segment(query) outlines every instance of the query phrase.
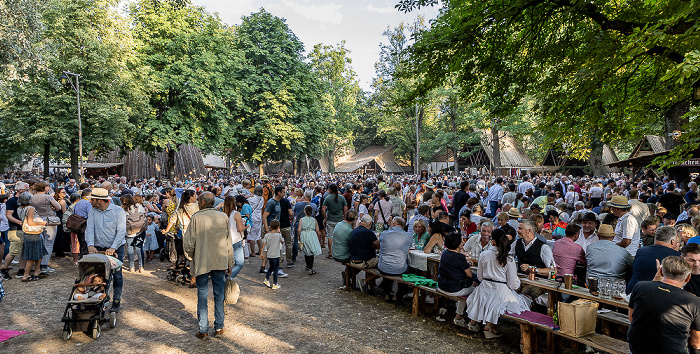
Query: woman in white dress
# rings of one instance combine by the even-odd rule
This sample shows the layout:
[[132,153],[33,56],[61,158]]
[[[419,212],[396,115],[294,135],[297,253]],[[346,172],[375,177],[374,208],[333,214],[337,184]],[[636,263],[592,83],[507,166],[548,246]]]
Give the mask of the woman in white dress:
[[467,315],[471,320],[468,326],[469,331],[477,332],[480,330],[477,322],[485,323],[484,334],[486,338],[496,338],[503,335],[495,329],[500,316],[506,312],[517,313],[528,310],[530,304],[528,300],[514,291],[520,287],[520,280],[517,275],[517,267],[512,257],[508,255],[510,248],[510,240],[501,229],[493,230],[492,237],[496,247],[485,251],[479,256],[477,273],[480,284],[467,300]]
[[250,232],[247,238],[250,250],[250,255],[256,255],[256,243],[257,245],[257,255],[261,255],[262,243],[262,239],[261,235],[262,229],[262,212],[264,207],[263,190],[262,186],[256,186],[253,193],[253,196],[248,198],[248,202],[251,206],[253,211],[251,215],[251,221],[252,223]]

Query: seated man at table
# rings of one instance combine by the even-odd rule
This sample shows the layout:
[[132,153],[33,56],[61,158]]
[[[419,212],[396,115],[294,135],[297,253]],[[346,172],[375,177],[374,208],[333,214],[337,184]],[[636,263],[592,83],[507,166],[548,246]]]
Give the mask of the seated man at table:
[[520,224],[518,230],[519,238],[511,244],[511,255],[515,255],[519,273],[527,273],[529,266],[534,266],[538,274],[545,276],[549,273],[549,266],[555,262],[552,253],[552,249],[545,243],[535,237],[535,226],[531,220],[523,220]]
[[[407,262],[409,250],[412,242],[412,238],[408,233],[403,230],[405,223],[404,219],[399,217],[394,217],[391,222],[391,227],[387,230],[382,232],[379,237],[379,258],[377,267],[382,275],[400,276],[407,270],[408,266]],[[394,282],[385,278],[382,282],[381,286],[384,291],[385,301],[389,302],[393,300],[401,299],[408,289],[404,284],[399,284],[397,292],[393,298],[390,295]]]
[[[583,280],[585,273],[582,269],[585,269],[586,263],[585,253],[582,247],[574,241],[578,238],[581,227],[575,224],[568,224],[565,229],[565,236],[553,243],[552,251],[556,266],[556,278],[562,277],[566,274],[577,274],[577,280]],[[580,277],[576,272],[578,266],[581,271]]]
[[491,241],[491,235],[494,229],[494,224],[490,221],[487,220],[482,222],[481,227],[479,233],[475,233],[469,237],[469,239],[464,243],[463,250],[468,256],[473,255],[477,258],[484,251],[489,249],[493,247]]
[[682,254],[678,251],[681,241],[674,228],[670,226],[661,226],[655,232],[655,240],[653,245],[640,248],[633,260],[632,275],[627,285],[626,290],[627,294],[631,293],[637,282],[644,281],[649,281],[653,279],[657,271],[656,261],[658,260],[659,262],[668,256],[679,256]]
[[344,221],[336,225],[333,234],[332,253],[334,260],[343,264],[350,261],[350,236],[353,230],[353,227],[356,221],[357,213],[355,210],[348,210],[345,215]]
[[[379,248],[380,244],[374,232],[370,229],[373,219],[371,215],[364,215],[359,226],[353,230],[350,236],[350,262],[354,264],[360,264],[365,268],[376,268],[378,263],[375,250]],[[367,274],[364,280],[359,281],[363,292],[367,292],[371,289],[368,288],[370,282],[377,278],[376,276]]]
[[443,211],[438,214],[438,221],[442,222],[443,232],[446,234],[450,232],[454,232],[457,230],[452,226],[450,225],[449,220],[449,215],[448,213]]
[[612,225],[605,224],[601,224],[597,232],[600,241],[593,243],[588,246],[586,254],[587,268],[587,277],[595,276],[596,277],[604,277],[620,279],[624,279],[628,271],[631,271],[633,260],[632,256],[625,249],[612,242],[615,235],[615,231]]
[[[535,237],[535,225],[529,220],[523,220],[520,224],[518,230],[519,237],[511,246],[511,254],[514,254],[518,268],[518,272],[526,273],[531,266],[534,267],[534,272],[539,275],[547,276],[551,265],[554,265],[554,260],[551,248],[545,243]],[[534,302],[540,305],[546,306],[546,298],[545,293],[541,288],[532,286],[524,286],[520,291],[521,294],[527,296]]]
[[630,352],[635,353],[691,353],[700,351],[700,298],[681,289],[688,283],[691,276],[691,267],[683,258],[675,256],[669,256],[662,261],[661,268],[662,281],[642,281],[636,284],[630,296],[629,305],[629,318],[631,323],[627,335]]

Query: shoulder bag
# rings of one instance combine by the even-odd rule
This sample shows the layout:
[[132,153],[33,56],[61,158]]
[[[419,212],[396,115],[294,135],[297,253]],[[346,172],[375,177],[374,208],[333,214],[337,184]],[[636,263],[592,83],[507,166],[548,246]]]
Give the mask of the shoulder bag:
[[[25,234],[29,234],[33,235],[40,234],[44,231],[45,226],[43,225],[31,226],[27,223],[27,219],[28,211],[25,210],[22,225],[22,230]],[[33,217],[34,222],[43,222],[43,219],[37,215],[36,214],[36,209],[35,212],[34,219]]]

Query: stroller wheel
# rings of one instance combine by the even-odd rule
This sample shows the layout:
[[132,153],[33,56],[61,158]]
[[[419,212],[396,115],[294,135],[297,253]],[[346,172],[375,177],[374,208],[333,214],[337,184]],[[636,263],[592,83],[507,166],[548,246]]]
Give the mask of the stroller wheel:
[[67,323],[64,327],[62,334],[62,339],[66,341],[70,340],[72,337],[72,329],[70,325],[70,324]]
[[164,262],[166,258],[166,255],[163,249],[162,248],[159,252],[159,256],[160,262]]
[[101,331],[99,321],[96,321],[93,325],[92,327],[91,336],[93,339],[97,339],[100,337]]
[[117,316],[116,312],[110,312],[109,317],[109,324],[110,328],[115,328],[117,323]]

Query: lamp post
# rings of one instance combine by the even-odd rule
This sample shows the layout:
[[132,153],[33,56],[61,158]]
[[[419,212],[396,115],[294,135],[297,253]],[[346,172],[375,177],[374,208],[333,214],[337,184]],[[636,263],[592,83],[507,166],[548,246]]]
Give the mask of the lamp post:
[[[79,154],[79,163],[80,183],[84,182],[83,161],[82,136],[82,125],[81,121],[80,100],[79,78],[81,75],[72,73],[67,71],[63,71],[60,77],[61,83],[65,86],[68,81],[71,87],[76,91],[77,97],[77,104],[78,126],[78,132]],[[75,77],[75,83],[74,85],[71,77]]]

